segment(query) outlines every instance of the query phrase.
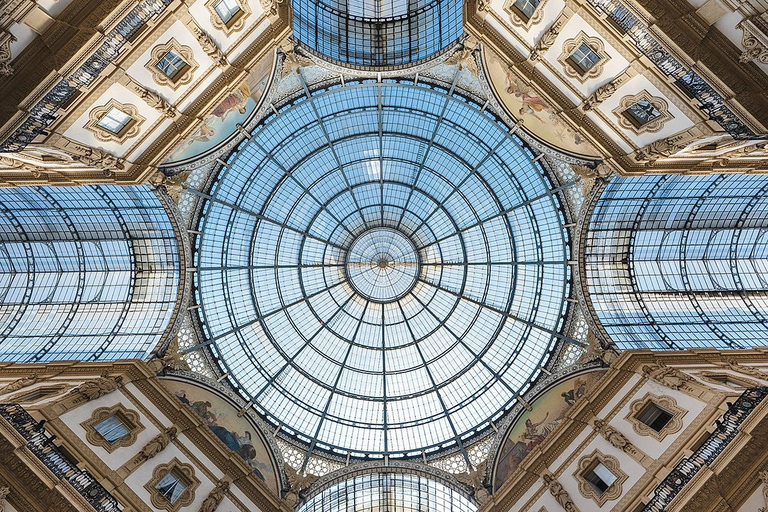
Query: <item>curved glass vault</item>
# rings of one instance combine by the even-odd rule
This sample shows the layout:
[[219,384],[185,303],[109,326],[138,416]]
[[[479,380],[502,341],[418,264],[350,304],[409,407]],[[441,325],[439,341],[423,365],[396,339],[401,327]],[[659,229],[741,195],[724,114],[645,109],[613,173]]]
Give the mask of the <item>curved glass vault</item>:
[[398,67],[429,58],[457,41],[463,33],[462,0],[292,0],[294,37],[308,49],[334,62],[352,67]]
[[683,349],[693,347],[709,347],[723,349],[763,346],[768,335],[768,205],[768,176],[712,174],[693,176],[652,175],[639,177],[616,177],[607,185],[592,212],[585,242],[584,257],[589,296],[599,321],[619,348]]
[[105,186],[72,187],[23,187],[0,190],[0,360],[24,362],[63,360],[112,360],[124,358],[146,358],[157,345],[170,322],[178,298],[180,275],[179,248],[169,216],[155,193],[146,186]]
[[406,473],[369,473],[356,476],[331,485],[299,507],[298,512],[446,512],[473,512],[477,510],[477,506],[464,496],[443,484],[425,477]]
[[223,373],[268,419],[311,447],[359,456],[387,454],[413,455],[459,444],[511,406],[517,394],[526,389],[561,337],[570,289],[568,260],[569,244],[559,201],[547,176],[528,148],[492,115],[454,93],[422,83],[372,80],[319,90],[286,106],[264,121],[226,160],[203,205],[197,243],[197,296],[203,328]]

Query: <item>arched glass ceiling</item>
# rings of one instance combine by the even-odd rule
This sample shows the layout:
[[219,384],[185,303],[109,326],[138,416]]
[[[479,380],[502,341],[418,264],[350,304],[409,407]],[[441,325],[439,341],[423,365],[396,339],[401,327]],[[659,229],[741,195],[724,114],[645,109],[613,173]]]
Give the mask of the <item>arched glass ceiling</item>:
[[334,484],[310,499],[298,509],[298,512],[425,512],[475,512],[478,507],[468,499],[440,482],[420,476],[401,473],[370,473],[356,476]]
[[724,349],[764,346],[768,335],[768,175],[711,174],[691,176],[652,175],[614,178],[602,193],[593,210],[585,240],[584,257],[589,296],[597,316],[614,342],[623,349],[645,348],[666,349],[705,347]]
[[204,328],[224,373],[270,419],[312,446],[360,455],[389,453],[419,454],[421,450],[456,444],[510,406],[549,355],[563,325],[569,291],[568,242],[557,197],[539,164],[508,128],[471,102],[423,84],[368,81],[314,92],[273,114],[230,156],[213,185],[203,209],[197,242],[197,296]]
[[56,360],[112,360],[126,358],[146,358],[155,347],[168,326],[176,305],[180,275],[179,249],[171,220],[156,194],[146,186],[125,187],[105,185],[74,187],[23,187],[0,190],[0,361],[41,362]]
[[340,64],[365,67],[395,67],[410,64],[427,58],[458,41],[463,32],[462,14],[463,0],[292,0],[294,37],[308,49]]

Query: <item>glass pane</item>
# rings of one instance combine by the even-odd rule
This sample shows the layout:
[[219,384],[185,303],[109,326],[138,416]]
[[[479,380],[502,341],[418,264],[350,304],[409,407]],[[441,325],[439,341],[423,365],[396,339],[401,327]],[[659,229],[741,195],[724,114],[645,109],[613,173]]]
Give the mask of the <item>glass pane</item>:
[[569,58],[570,62],[581,72],[584,73],[590,70],[600,59],[598,55],[592,49],[588,44],[582,43]]
[[132,117],[130,115],[115,107],[111,107],[107,113],[97,122],[97,125],[113,133],[118,134],[132,121]]
[[172,50],[170,50],[162,57],[156,65],[156,67],[171,79],[175,78],[188,64],[177,54]]
[[227,23],[232,20],[237,13],[241,11],[240,7],[235,0],[221,0],[214,5],[215,10],[223,22]]
[[161,495],[171,503],[175,503],[183,493],[187,486],[182,480],[182,478],[175,470],[171,470],[156,484],[155,488],[159,491]]
[[526,19],[530,19],[535,11],[536,7],[540,4],[540,0],[516,0],[513,5],[524,15]]
[[108,417],[94,426],[95,430],[106,440],[110,443],[113,443],[125,436],[130,432],[130,428],[122,418],[119,415],[115,414]]
[[649,122],[659,116],[660,112],[647,100],[640,100],[623,112],[637,127],[641,126]]
[[602,463],[598,463],[592,471],[609,487],[616,481],[617,477],[606,467]]

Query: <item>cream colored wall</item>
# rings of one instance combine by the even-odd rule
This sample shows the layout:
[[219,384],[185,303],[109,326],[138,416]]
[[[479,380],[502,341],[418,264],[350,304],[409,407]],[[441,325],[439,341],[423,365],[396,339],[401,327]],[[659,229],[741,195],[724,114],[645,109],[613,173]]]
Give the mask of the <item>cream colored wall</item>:
[[[146,443],[159,434],[160,430],[147,415],[120,390],[90,401],[63,414],[60,418],[94,453],[102,461],[111,469],[116,470],[136,455]],[[129,446],[120,447],[109,453],[104,447],[91,445],[86,438],[86,429],[80,424],[90,419],[97,408],[111,407],[119,403],[122,404],[125,408],[138,414],[139,420],[145,428],[138,434],[136,442]],[[156,410],[152,412],[165,425],[170,426],[170,421]],[[130,391],[135,392],[135,386],[130,383],[125,386]],[[143,406],[153,408],[150,401],[142,401]]]
[[[99,398],[85,403],[61,415],[60,420],[103,462],[112,470],[116,471],[136,456],[148,442],[166,428],[172,426],[171,420],[133,383],[129,382],[122,388]],[[167,447],[154,457],[135,468],[124,480],[124,485],[128,487],[152,510],[163,510],[152,507],[150,493],[144,486],[152,480],[154,470],[158,465],[167,463],[176,458],[182,463],[194,466],[194,475],[201,483],[195,491],[194,502],[180,510],[196,511],[219,480],[224,478],[225,474],[184,432],[180,432],[175,439]],[[94,411],[102,407],[111,407],[118,403],[138,414],[145,429],[139,433],[136,440],[132,445],[115,449],[112,453],[108,453],[103,447],[91,445],[86,438],[86,432],[81,423],[91,418]],[[257,512],[260,508],[244,494],[236,485],[232,485],[229,491],[235,498],[226,497],[217,510],[228,512]]]
[[0,503],[0,507],[4,507],[5,508],[0,508],[3,512],[23,512],[15,508],[8,501],[4,501],[6,502]]
[[735,512],[757,512],[760,507],[764,507],[768,510],[768,500],[763,495],[763,487],[762,482],[755,482],[755,484],[760,484],[750,496]]

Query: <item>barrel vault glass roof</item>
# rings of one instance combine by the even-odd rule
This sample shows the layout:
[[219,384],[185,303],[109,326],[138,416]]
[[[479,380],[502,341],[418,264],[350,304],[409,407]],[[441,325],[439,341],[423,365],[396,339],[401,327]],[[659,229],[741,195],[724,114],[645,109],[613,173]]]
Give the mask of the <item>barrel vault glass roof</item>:
[[550,355],[563,327],[570,290],[569,244],[558,197],[535,155],[503,124],[477,105],[438,87],[409,82],[369,80],[317,90],[283,107],[260,124],[229,157],[207,194],[196,243],[197,295],[203,328],[223,374],[266,418],[311,447],[359,456],[388,454],[413,455],[459,444],[510,407]]
[[293,35],[306,48],[330,60],[347,66],[362,67],[398,67],[426,59],[458,41],[463,32],[462,15],[463,0],[292,0],[293,20]]

